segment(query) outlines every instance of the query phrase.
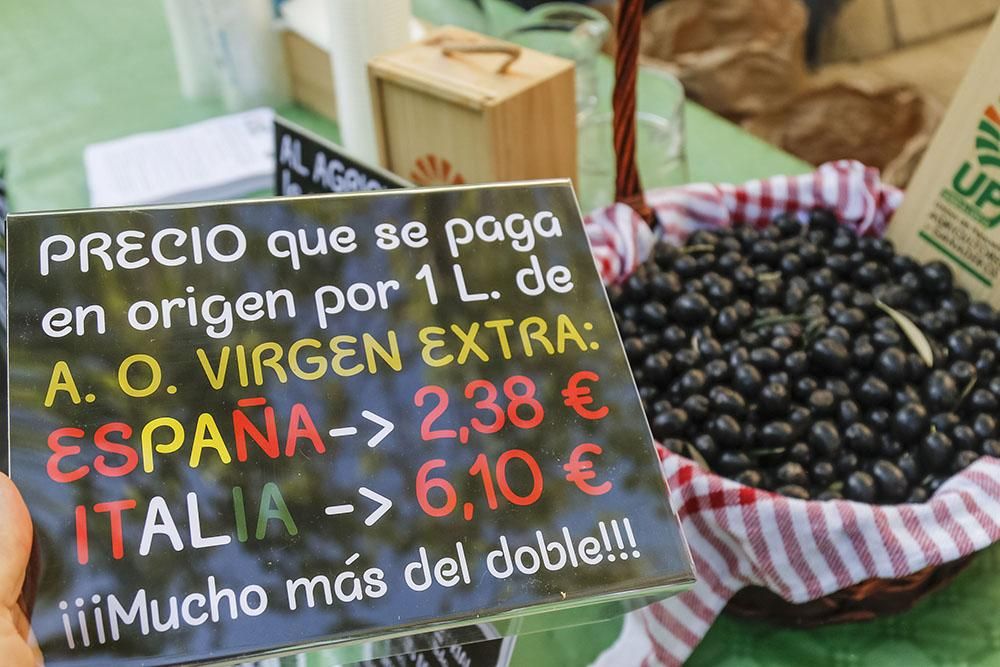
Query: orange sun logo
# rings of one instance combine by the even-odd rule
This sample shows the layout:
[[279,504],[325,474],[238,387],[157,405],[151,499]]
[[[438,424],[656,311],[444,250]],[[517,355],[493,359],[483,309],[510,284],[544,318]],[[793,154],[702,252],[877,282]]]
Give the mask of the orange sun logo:
[[465,183],[464,177],[454,169],[449,161],[432,154],[428,154],[416,159],[414,166],[410,173],[410,180],[420,186],[445,185],[457,185]]

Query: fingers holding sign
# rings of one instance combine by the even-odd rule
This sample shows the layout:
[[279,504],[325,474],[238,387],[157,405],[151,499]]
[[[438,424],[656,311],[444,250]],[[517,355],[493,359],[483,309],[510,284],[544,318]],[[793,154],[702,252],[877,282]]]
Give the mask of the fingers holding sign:
[[0,473],[0,655],[4,663],[17,667],[29,667],[41,664],[42,660],[36,644],[30,638],[30,628],[28,620],[20,606],[19,602],[32,545],[32,523],[26,507],[17,489],[7,476]]

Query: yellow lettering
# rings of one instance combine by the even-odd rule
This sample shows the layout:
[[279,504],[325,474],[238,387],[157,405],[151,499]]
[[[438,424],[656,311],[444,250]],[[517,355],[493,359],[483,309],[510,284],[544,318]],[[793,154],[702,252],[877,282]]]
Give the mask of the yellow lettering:
[[216,450],[221,461],[225,464],[231,463],[231,456],[222,437],[221,433],[212,415],[208,413],[201,413],[197,421],[189,464],[190,467],[195,468],[200,464],[202,449],[209,448]]
[[454,356],[450,354],[446,354],[440,358],[436,358],[430,353],[434,350],[445,346],[445,341],[438,339],[431,339],[431,335],[441,336],[446,333],[444,328],[433,326],[429,326],[421,329],[418,334],[418,338],[423,345],[421,352],[422,358],[427,365],[433,367],[441,367],[449,364],[454,360]]
[[81,400],[79,392],[72,375],[67,362],[60,360],[55,363],[46,395],[44,401],[45,407],[52,407],[57,391],[64,391],[68,393],[71,401],[75,404],[79,404]]

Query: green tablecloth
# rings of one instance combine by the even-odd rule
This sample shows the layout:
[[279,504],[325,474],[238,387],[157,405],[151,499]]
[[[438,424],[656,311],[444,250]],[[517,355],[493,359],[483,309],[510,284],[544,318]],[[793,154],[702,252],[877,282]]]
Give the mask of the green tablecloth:
[[[87,144],[137,132],[177,126],[225,112],[218,101],[191,102],[180,97],[166,25],[159,0],[0,0],[0,148],[9,150],[9,181],[12,211],[81,207],[88,204],[81,150]],[[979,557],[952,587],[934,596],[909,613],[869,624],[854,624],[813,631],[783,631],[761,624],[723,618],[716,624],[690,661],[692,665],[739,666],[828,665],[1000,665],[1000,619],[993,612],[1000,608],[1000,550],[993,549]],[[693,181],[732,181],[807,170],[809,166],[760,142],[694,104],[686,107],[689,165]],[[514,659],[516,665],[586,665],[618,635],[620,619],[604,623],[520,637]],[[334,125],[302,109],[291,107],[278,110],[292,120],[334,137]],[[657,110],[656,85],[644,81],[640,94],[639,108]],[[606,63],[601,73],[605,83],[610,79]]]

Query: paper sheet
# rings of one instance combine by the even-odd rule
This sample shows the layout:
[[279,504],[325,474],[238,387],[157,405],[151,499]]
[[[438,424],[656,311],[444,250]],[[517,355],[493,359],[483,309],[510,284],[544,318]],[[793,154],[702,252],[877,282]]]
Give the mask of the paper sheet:
[[274,171],[273,134],[273,111],[268,108],[258,108],[169,130],[138,134],[107,142],[87,146],[83,152],[91,205],[97,207],[186,202],[237,197],[270,187]]

